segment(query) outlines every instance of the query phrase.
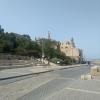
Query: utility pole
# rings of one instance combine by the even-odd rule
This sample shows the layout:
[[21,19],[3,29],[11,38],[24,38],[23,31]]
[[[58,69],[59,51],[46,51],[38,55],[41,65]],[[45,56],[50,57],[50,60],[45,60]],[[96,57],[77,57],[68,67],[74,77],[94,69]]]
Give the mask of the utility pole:
[[73,63],[73,46],[72,48],[72,65]]
[[80,63],[83,63],[84,61],[83,51],[84,50],[80,49]]
[[44,63],[44,42],[42,38],[42,63]]
[[51,33],[52,32],[48,31],[48,39],[51,40]]

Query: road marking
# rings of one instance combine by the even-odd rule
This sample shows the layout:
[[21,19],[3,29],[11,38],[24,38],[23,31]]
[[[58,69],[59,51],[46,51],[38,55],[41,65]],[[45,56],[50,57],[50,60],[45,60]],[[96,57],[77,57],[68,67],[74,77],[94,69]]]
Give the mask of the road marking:
[[99,94],[100,96],[100,92],[93,91],[81,89],[76,88],[72,88],[69,87],[65,89],[76,91],[84,92],[88,93]]

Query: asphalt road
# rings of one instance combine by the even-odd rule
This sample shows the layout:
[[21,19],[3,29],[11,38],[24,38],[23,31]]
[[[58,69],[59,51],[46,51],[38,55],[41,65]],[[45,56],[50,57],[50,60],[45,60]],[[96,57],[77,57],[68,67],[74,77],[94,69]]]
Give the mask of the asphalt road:
[[48,76],[52,75],[50,76],[54,77],[52,80],[44,84],[43,84],[40,86],[34,89],[32,90],[34,91],[32,91],[18,99],[19,100],[49,100],[47,99],[53,96],[51,95],[54,95],[58,93],[65,88],[72,84],[78,79],[79,79],[82,74],[84,74],[88,73],[90,68],[88,66],[84,66],[80,67],[66,69],[58,70],[52,72],[41,74],[42,77],[42,75],[48,77],[46,78],[50,78]]
[[38,76],[36,75],[30,75],[26,76],[19,77],[8,79],[0,80],[0,86],[6,85],[12,83],[22,80],[34,77]]

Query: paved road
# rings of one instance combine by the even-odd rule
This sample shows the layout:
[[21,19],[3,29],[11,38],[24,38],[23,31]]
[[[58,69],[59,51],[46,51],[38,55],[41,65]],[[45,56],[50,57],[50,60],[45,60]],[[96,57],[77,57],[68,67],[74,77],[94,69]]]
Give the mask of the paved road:
[[[6,70],[3,72],[0,73],[2,75],[0,76],[0,86],[2,86],[2,85],[7,85],[7,84],[13,83],[21,80],[28,79],[28,78],[37,77],[37,76],[41,76],[41,75],[39,75],[39,73],[37,74],[32,73],[32,71],[30,72],[30,70],[34,70],[34,68],[30,68],[30,69],[29,68],[25,69],[24,70],[20,68],[20,69],[16,69],[16,70],[15,69],[13,70],[14,69]],[[36,73],[38,72],[38,70],[42,71],[43,70],[45,71],[44,69],[39,69],[37,68],[37,71],[35,67]],[[43,75],[43,73],[46,73],[46,72],[40,73],[41,74]],[[70,75],[70,74],[67,74],[67,75]],[[11,77],[11,78],[8,78],[8,77]],[[23,72],[24,74],[22,74]],[[7,75],[9,75],[7,76]],[[17,77],[17,76],[19,76]],[[67,67],[66,67],[67,68]],[[50,71],[51,72],[51,71]],[[49,73],[49,72],[48,72]],[[68,72],[67,72],[68,73]],[[31,73],[31,74],[30,74]],[[3,78],[2,78],[3,77]]]
[[0,80],[0,86],[6,85],[12,83],[26,79],[38,76],[36,75],[27,75],[29,76],[25,76],[13,78],[10,79]]
[[[58,93],[67,87],[76,82],[77,79],[79,79],[81,74],[84,74],[89,72],[89,67],[87,66],[81,66],[83,67],[72,68],[68,69],[58,70],[52,72],[41,74],[41,76],[44,75],[48,78],[48,76],[52,75],[51,76],[55,78],[50,81],[44,84],[43,84],[40,86],[32,90],[32,91],[18,99],[19,100],[46,100],[54,95],[58,94]],[[53,99],[52,97],[51,100]],[[61,100],[63,99],[58,99]],[[57,100],[56,98],[55,100]]]

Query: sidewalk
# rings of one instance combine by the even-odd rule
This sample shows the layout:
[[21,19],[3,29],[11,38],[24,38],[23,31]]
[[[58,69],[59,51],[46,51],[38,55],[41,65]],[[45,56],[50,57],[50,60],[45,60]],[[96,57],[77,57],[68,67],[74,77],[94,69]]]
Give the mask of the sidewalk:
[[48,98],[47,100],[100,100],[100,77],[99,75],[99,79],[85,80],[79,80],[81,79],[74,81],[76,82],[74,82],[69,86],[60,91],[56,94]]
[[[11,69],[1,70],[0,73],[0,80],[3,80],[13,78],[24,76],[36,74],[44,73],[56,70],[58,70],[70,68],[79,67],[83,65],[79,64],[77,65],[63,66],[39,66],[27,67],[21,68]],[[84,65],[86,65],[85,63]]]

